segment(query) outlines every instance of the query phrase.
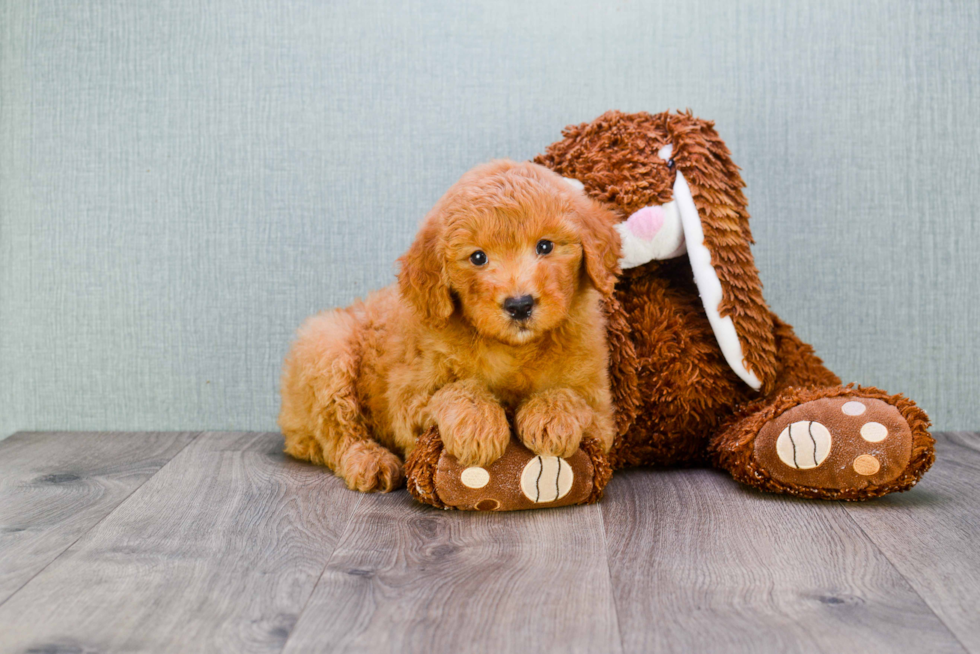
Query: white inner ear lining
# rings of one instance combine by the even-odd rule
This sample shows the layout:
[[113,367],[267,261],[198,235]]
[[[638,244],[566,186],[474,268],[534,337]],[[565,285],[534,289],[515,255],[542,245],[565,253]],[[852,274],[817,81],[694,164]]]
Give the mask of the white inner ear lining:
[[682,173],[678,170],[676,174],[674,189],[674,199],[677,203],[684,232],[688,253],[697,287],[710,324],[725,358],[731,368],[738,376],[755,390],[759,390],[762,384],[755,374],[747,369],[744,362],[744,356],[737,332],[731,317],[722,317],[718,308],[721,302],[723,293],[720,281],[711,263],[711,253],[705,245],[702,224],[691,191]]
[[[759,390],[762,385],[758,377],[745,366],[744,355],[738,335],[731,317],[722,317],[718,308],[721,302],[723,293],[720,281],[711,263],[711,253],[704,244],[704,235],[700,218],[689,187],[682,173],[677,169],[674,186],[674,201],[677,205],[684,234],[684,240],[698,290],[710,324],[727,363],[740,378],[755,390]],[[668,143],[656,153],[663,160],[669,160],[673,152],[673,143]],[[630,262],[628,257],[621,262],[624,268],[632,267],[653,260],[644,256]],[[568,184],[580,191],[584,191],[584,185],[577,179],[562,177]],[[617,228],[624,243],[630,239],[625,223],[620,223]],[[677,254],[683,253],[678,249]]]

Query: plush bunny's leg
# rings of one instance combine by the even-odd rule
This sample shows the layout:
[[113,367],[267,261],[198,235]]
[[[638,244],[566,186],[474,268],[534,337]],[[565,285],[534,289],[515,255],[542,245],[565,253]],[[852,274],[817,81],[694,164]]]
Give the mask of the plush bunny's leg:
[[810,498],[860,500],[909,489],[918,481],[934,460],[933,440],[928,432],[928,417],[910,399],[869,387],[838,386],[812,389],[788,388],[783,390],[758,410],[732,423],[715,438],[711,447],[716,465],[729,471],[736,480],[763,490],[787,493]]
[[814,498],[863,500],[914,486],[934,460],[933,440],[928,432],[929,421],[925,413],[907,398],[868,387],[841,386],[838,377],[825,368],[810,346],[797,339],[791,327],[773,316],[780,368],[775,392],[745,407],[712,440],[710,447],[715,464],[729,471],[736,480],[761,489]]

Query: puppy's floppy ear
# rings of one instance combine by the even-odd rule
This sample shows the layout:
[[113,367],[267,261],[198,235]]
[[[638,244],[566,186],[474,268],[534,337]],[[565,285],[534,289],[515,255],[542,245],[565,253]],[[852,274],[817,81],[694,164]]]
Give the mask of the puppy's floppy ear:
[[621,254],[620,236],[613,226],[620,220],[613,213],[582,193],[577,199],[576,208],[579,219],[580,235],[583,250],[585,270],[592,284],[606,297],[612,296],[616,281],[621,271],[619,265]]
[[638,361],[631,335],[631,327],[627,315],[614,293],[615,285],[620,272],[621,244],[620,237],[614,226],[621,221],[620,217],[583,193],[578,200],[578,212],[581,218],[580,226],[585,270],[591,282],[602,295],[602,305],[606,320],[606,332],[609,355],[610,385],[614,400],[617,440],[623,436],[634,422],[641,403],[637,378]]
[[438,323],[444,322],[453,314],[454,306],[449,288],[448,276],[445,267],[445,255],[442,244],[442,227],[441,220],[435,212],[426,219],[415,240],[406,253],[399,258],[400,268],[398,276],[400,294],[413,305],[416,310],[424,319]]

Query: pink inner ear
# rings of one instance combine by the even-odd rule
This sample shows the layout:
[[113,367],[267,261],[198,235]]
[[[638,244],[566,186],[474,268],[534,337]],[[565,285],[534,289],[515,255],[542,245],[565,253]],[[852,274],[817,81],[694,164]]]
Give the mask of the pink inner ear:
[[633,213],[626,221],[627,226],[633,235],[641,239],[649,241],[654,238],[662,227],[665,219],[664,211],[661,206],[647,206]]

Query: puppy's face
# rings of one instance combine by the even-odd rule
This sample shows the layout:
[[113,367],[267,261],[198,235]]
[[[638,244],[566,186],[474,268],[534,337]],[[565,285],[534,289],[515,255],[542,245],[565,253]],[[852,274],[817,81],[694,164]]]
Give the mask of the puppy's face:
[[487,213],[478,213],[462,218],[449,231],[447,238],[447,270],[451,288],[458,299],[463,315],[481,334],[512,344],[520,344],[536,338],[559,325],[565,318],[579,287],[583,255],[581,240],[573,223],[571,203],[550,188],[535,189],[534,206],[520,206],[517,202],[504,204]]
[[612,228],[617,219],[589,199],[581,191],[541,166],[502,161],[481,166],[464,176],[433,209],[412,249],[402,259],[403,267],[399,279],[402,292],[431,320],[445,319],[457,310],[481,335],[514,345],[526,344],[564,322],[577,294],[592,286],[611,293],[617,271],[618,239]]

